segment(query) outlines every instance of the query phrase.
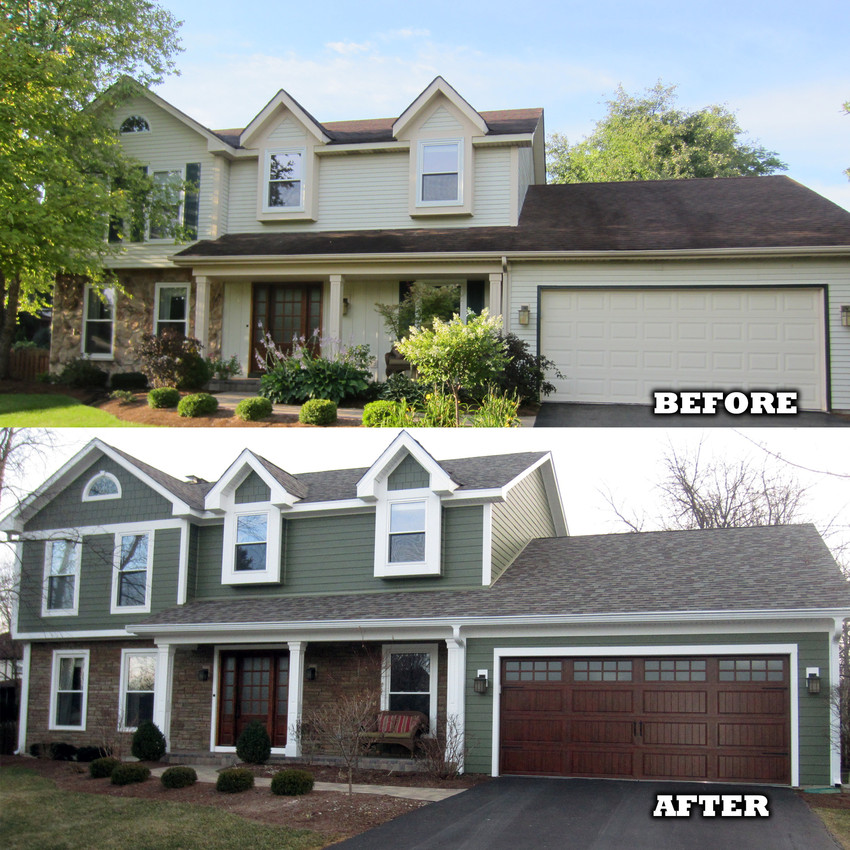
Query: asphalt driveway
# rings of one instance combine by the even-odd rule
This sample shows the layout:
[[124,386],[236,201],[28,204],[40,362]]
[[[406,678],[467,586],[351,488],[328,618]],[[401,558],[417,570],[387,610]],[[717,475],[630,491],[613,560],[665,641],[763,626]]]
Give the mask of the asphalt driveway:
[[[701,783],[661,783],[608,780],[504,777],[482,783],[456,796],[426,806],[335,846],[341,850],[528,850],[575,848],[585,850],[664,850],[675,847],[698,850],[835,850],[839,846],[803,800],[789,788],[717,785]],[[706,817],[695,811],[687,818],[653,818],[657,794],[759,794],[767,797],[769,817]]]

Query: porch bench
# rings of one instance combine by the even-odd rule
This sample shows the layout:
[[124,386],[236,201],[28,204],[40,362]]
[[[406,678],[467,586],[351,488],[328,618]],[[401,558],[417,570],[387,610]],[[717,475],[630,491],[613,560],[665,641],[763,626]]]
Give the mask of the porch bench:
[[428,719],[423,713],[416,711],[387,711],[379,711],[376,720],[375,729],[363,733],[363,741],[368,746],[386,744],[395,744],[406,747],[413,756],[419,735],[424,731],[428,723]]

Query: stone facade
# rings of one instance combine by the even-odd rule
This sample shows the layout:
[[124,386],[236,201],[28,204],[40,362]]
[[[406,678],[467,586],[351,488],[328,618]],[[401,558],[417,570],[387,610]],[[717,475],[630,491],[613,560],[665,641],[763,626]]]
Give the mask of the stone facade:
[[[170,736],[170,751],[175,752],[205,752],[210,750],[210,732],[212,719],[214,651],[212,646],[207,645],[187,650],[178,647],[174,659],[172,686],[172,706]],[[201,670],[208,670],[208,681],[201,681],[198,675]]]

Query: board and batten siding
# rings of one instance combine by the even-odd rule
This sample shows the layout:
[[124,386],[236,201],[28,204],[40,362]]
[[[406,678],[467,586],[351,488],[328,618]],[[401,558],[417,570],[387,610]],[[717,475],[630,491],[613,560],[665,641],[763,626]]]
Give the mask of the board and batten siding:
[[480,586],[483,551],[483,514],[481,506],[464,506],[443,509],[442,560],[442,575],[434,578],[379,579],[374,577],[375,514],[354,514],[331,517],[289,518],[284,522],[282,550],[284,559],[281,584],[244,587],[221,585],[223,533],[223,525],[199,527],[197,565],[189,595],[196,599],[219,598],[241,598],[247,596],[305,595],[467,588]]
[[[827,313],[830,358],[831,400],[833,409],[850,410],[850,330],[841,326],[840,306],[850,303],[850,262],[846,259],[818,259],[794,258],[786,260],[724,260],[605,262],[543,262],[521,261],[512,263],[510,277],[510,330],[526,341],[534,351],[537,346],[538,320],[538,288],[543,287],[634,287],[638,288],[667,287],[725,287],[816,286],[825,288],[828,296]],[[526,326],[517,325],[515,318],[520,307],[525,304],[531,308],[531,322]]]
[[[829,691],[829,636],[824,632],[727,634],[717,632],[713,634],[683,633],[675,635],[630,635],[538,637],[468,638],[466,664],[466,733],[469,753],[466,759],[466,771],[472,773],[490,773],[492,764],[491,746],[494,702],[499,696],[492,687],[483,695],[473,693],[472,682],[479,669],[487,669],[492,682],[494,654],[495,648],[550,647],[575,647],[570,656],[581,656],[581,647],[628,646],[645,646],[765,644],[796,644],[798,648],[798,669],[796,685],[799,709],[799,781],[801,785],[822,785],[830,782],[829,699],[820,698]],[[822,694],[815,698],[806,692],[805,670],[807,666],[821,668]]]
[[511,489],[504,502],[493,503],[491,524],[492,550],[492,580],[494,583],[531,540],[540,537],[555,537],[556,532],[546,493],[541,470],[536,469]]

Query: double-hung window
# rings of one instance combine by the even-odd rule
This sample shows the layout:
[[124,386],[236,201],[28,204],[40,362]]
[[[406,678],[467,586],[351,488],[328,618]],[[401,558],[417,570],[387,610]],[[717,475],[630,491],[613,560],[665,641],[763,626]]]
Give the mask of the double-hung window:
[[153,542],[151,532],[117,533],[115,543],[115,560],[113,572],[113,593],[112,613],[147,613],[150,607],[151,567]]
[[461,140],[445,140],[443,141],[422,141],[419,145],[419,168],[417,198],[417,204],[423,206],[431,205],[438,206],[463,204],[463,146]]
[[384,649],[383,668],[382,709],[394,711],[419,711],[429,718],[429,727],[434,730],[437,710],[437,664],[438,658],[436,646],[431,644],[417,644],[415,645],[386,645]]
[[266,503],[255,503],[248,505],[240,504],[236,510],[225,518],[224,533],[224,551],[222,567],[222,581],[227,584],[242,584],[275,583],[280,581],[281,567],[281,547],[282,527],[279,509],[271,507]]
[[188,304],[189,300],[189,284],[158,283],[156,287],[156,304],[155,333],[158,337],[167,329],[182,337],[187,337]]
[[82,338],[82,353],[92,359],[113,359],[113,340],[115,313],[115,290],[109,287],[100,292],[88,285],[85,290],[84,301],[84,324]]
[[79,584],[80,544],[70,540],[53,540],[46,543],[45,583],[42,616],[76,615],[78,610]]
[[304,164],[305,150],[272,150],[266,152],[265,163],[265,190],[263,208],[263,212],[276,212],[299,211],[304,209],[304,193],[305,185]]
[[87,692],[89,660],[89,650],[56,650],[53,654],[53,662],[51,684],[49,729],[54,730],[84,730],[86,726]]
[[119,711],[119,727],[126,731],[134,730],[143,722],[153,720],[156,667],[156,652],[123,649]]
[[236,537],[234,559],[234,571],[239,572],[249,572],[265,571],[267,567],[268,514],[245,514],[236,517]]
[[426,501],[401,502],[390,504],[390,511],[388,541],[388,562],[392,564],[397,563],[419,563],[425,561],[426,523]]
[[440,575],[441,523],[441,506],[439,496],[431,492],[422,490],[394,491],[376,506],[376,522],[375,577],[392,578]]
[[157,190],[157,202],[151,211],[149,234],[149,239],[168,239],[173,238],[175,230],[180,225],[183,188],[183,181],[182,172],[178,170],[153,172],[153,180]]

